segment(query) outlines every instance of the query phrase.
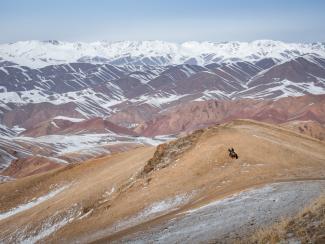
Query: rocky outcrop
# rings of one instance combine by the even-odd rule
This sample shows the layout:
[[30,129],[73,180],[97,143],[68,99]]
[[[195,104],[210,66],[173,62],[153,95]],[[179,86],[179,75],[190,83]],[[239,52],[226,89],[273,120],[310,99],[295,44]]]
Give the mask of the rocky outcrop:
[[147,163],[144,167],[143,172],[142,170],[142,175],[145,175],[151,172],[151,171],[164,168],[168,166],[183,155],[186,152],[195,146],[198,140],[204,131],[205,130],[198,130],[193,133],[189,135],[167,143],[159,145],[156,150],[153,156]]

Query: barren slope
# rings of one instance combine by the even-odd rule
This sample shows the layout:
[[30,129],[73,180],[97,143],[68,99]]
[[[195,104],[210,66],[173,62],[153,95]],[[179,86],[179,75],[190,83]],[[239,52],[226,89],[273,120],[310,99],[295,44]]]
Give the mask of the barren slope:
[[74,134],[99,133],[97,134],[111,132],[118,134],[129,135],[135,135],[134,132],[126,128],[116,125],[109,121],[102,118],[93,118],[85,120],[77,121],[72,121],[64,119],[60,119],[60,117],[54,118],[35,125],[32,127],[22,132],[21,135],[25,136],[36,137],[57,134],[63,135],[68,134]]
[[307,121],[294,121],[288,122],[283,124],[284,127],[294,130],[300,133],[305,134],[323,141],[324,139],[325,141],[325,124],[318,123],[317,121],[313,121],[309,120]]
[[284,219],[279,223],[267,227],[259,230],[253,235],[241,242],[242,243],[259,243],[263,244],[269,243],[273,244],[274,243],[325,243],[325,236],[324,232],[325,228],[325,195],[323,195],[317,199],[311,204],[307,206],[297,215],[292,218]]
[[[15,241],[38,240],[65,243],[76,241],[84,242],[117,240],[127,234],[145,230],[150,226],[160,226],[162,221],[170,220],[178,213],[196,208],[247,188],[260,186],[268,183],[301,180],[323,180],[325,176],[325,144],[318,140],[275,126],[253,121],[240,120],[198,131],[188,136],[158,147],[156,153],[154,148],[144,147],[94,160],[78,165],[65,167],[40,175],[36,175],[0,185],[0,234],[0,241]],[[227,151],[232,146],[239,155],[239,160],[230,159]],[[34,202],[30,203],[28,209],[24,204],[30,202],[34,198]],[[47,200],[39,199],[45,195]],[[144,223],[151,220],[148,226]],[[11,209],[18,206],[21,208]]]
[[267,100],[244,99],[227,101],[223,100],[218,101],[214,100],[202,101],[196,101],[172,107],[160,113],[152,119],[141,124],[135,129],[139,133],[145,135],[153,135],[179,133],[184,131],[189,132],[199,128],[203,128],[216,123],[222,123],[236,119],[252,119],[269,123],[273,123],[277,124],[295,120],[310,120],[317,121],[321,123],[325,123],[325,95],[307,95],[299,97],[287,97],[275,101]]

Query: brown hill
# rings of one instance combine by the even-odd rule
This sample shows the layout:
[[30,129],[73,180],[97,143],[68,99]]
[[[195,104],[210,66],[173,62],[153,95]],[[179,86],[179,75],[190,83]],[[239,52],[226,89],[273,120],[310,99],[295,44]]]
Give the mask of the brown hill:
[[192,131],[196,129],[201,128],[217,123],[221,123],[237,119],[252,119],[276,124],[296,120],[313,120],[321,123],[325,123],[325,95],[308,95],[299,97],[289,97],[280,99],[275,101],[259,100],[246,99],[229,101],[198,101],[180,105],[166,110],[162,112],[157,116],[151,120],[141,124],[134,130],[139,133],[148,136],[164,134],[169,134]]
[[289,122],[282,124],[285,127],[294,130],[298,132],[315,138],[324,141],[325,139],[325,125],[323,124],[317,123],[319,122],[308,120],[310,121],[295,121]]
[[41,103],[34,103],[36,104],[31,103],[23,106],[14,106],[10,111],[6,111],[2,116],[2,123],[10,127],[17,125],[24,128],[29,128],[33,126],[56,116],[65,116],[79,118],[84,117],[80,113],[76,111],[76,107],[77,107],[75,103],[71,102],[64,104],[57,105],[47,102]]
[[134,143],[125,143],[121,142],[114,145],[108,145],[100,147],[94,148],[94,152],[79,152],[69,153],[63,154],[59,156],[50,154],[47,156],[43,156],[39,154],[23,156],[16,159],[11,162],[1,173],[2,176],[8,176],[16,179],[40,173],[43,173],[53,169],[59,168],[69,164],[74,164],[83,162],[91,158],[98,158],[106,156],[109,154],[114,154],[120,152],[127,151],[138,147],[142,145]]
[[49,171],[56,168],[62,167],[63,164],[57,162],[59,161],[54,158],[44,157],[34,155],[36,156],[30,156],[13,160],[8,168],[1,172],[1,175],[9,176],[11,177],[18,178]]
[[[0,184],[0,211],[5,214],[0,215],[0,239],[4,241],[40,241],[50,243],[90,242],[96,240],[106,243],[132,233],[147,231],[150,227],[159,226],[161,222],[176,219],[179,213],[193,209],[252,186],[257,186],[273,182],[293,181],[297,180],[304,181],[325,178],[325,144],[320,141],[277,126],[253,121],[240,120],[198,131],[196,133],[159,147],[155,154],[155,148],[144,147],[86,162],[79,165],[64,167],[42,174],[31,176],[12,182]],[[35,200],[33,207],[27,208],[17,208],[15,215],[7,211],[42,196],[45,201]],[[229,147],[233,147],[240,157],[236,160],[230,158],[227,151]],[[59,193],[46,194],[55,190]],[[272,204],[279,204],[275,199]],[[168,227],[164,233],[168,234]]]
[[110,133],[129,135],[136,135],[136,133],[126,128],[116,125],[109,121],[102,118],[93,118],[81,121],[75,122],[69,120],[61,119],[57,119],[55,118],[41,123],[36,125],[21,133],[21,135],[35,137],[56,134],[62,134],[60,135],[69,134],[76,134],[99,133]]

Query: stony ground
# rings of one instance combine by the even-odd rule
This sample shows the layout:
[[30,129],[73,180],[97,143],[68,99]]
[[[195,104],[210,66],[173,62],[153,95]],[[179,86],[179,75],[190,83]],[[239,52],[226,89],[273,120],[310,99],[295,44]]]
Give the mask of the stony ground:
[[159,243],[195,243],[211,241],[229,243],[238,237],[242,237],[244,233],[249,233],[257,227],[291,215],[295,213],[322,193],[325,193],[325,181],[303,181],[299,182],[289,182],[270,184],[260,188],[248,190],[224,199],[212,202],[204,206],[181,213],[175,218],[148,230],[130,235],[115,242],[140,243],[148,243],[152,242]]

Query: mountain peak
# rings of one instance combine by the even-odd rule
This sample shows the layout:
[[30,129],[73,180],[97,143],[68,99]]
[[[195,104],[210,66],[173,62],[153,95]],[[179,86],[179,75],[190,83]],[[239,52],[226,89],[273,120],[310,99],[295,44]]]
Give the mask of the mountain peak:
[[228,41],[230,42],[190,41],[180,43],[176,43],[158,40],[140,41],[120,41],[116,42],[102,41],[88,43],[84,42],[64,42],[56,40],[38,41],[24,41],[8,44],[0,44],[0,57],[6,60],[22,65],[35,68],[43,67],[49,65],[75,62],[81,58],[86,56],[91,59],[95,57],[100,57],[109,63],[123,65],[127,64],[146,65],[166,65],[181,64],[188,60],[193,60],[193,63],[204,65],[214,62],[222,62],[234,60],[241,60],[255,62],[264,58],[273,58],[281,61],[285,61],[292,58],[309,53],[325,56],[325,45],[321,43],[289,43],[271,40],[259,40],[248,42]]

